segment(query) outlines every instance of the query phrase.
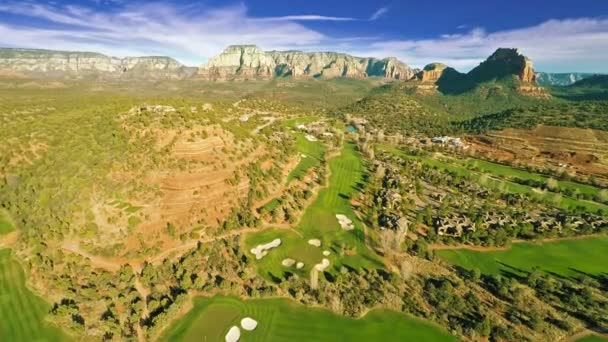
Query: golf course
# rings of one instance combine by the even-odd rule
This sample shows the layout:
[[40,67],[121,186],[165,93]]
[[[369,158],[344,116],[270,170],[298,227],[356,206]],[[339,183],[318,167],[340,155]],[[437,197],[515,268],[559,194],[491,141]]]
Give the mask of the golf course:
[[508,250],[484,251],[476,251],[464,249],[453,249],[437,250],[437,255],[449,263],[468,269],[478,268],[483,274],[490,274],[513,273],[521,275],[531,271],[535,268],[562,276],[575,276],[581,273],[596,275],[608,273],[608,255],[604,252],[608,251],[608,236],[556,241],[541,243],[514,243]]
[[241,341],[247,341],[433,341],[456,341],[456,339],[440,328],[420,320],[387,310],[374,310],[360,319],[342,317],[323,309],[309,308],[285,299],[261,299],[242,301],[232,297],[216,297],[210,298],[196,297],[194,301],[194,308],[182,319],[170,326],[160,340],[165,341],[222,341],[231,326],[238,326],[241,319],[249,316],[258,322],[257,328],[252,331],[241,330]]
[[59,329],[51,326],[44,320],[51,306],[38,297],[27,288],[25,282],[25,276],[22,267],[13,257],[10,249],[0,249],[0,340],[5,341],[66,341],[67,337]]
[[[325,256],[331,262],[328,271],[339,270],[340,265],[347,265],[354,268],[377,268],[383,266],[368,248],[363,244],[363,225],[355,216],[350,201],[353,195],[359,192],[364,183],[364,167],[353,143],[348,142],[344,144],[340,155],[331,158],[329,162],[330,174],[328,185],[320,190],[316,199],[305,211],[299,224],[294,230],[274,229],[248,235],[245,240],[245,247],[249,250],[257,245],[266,243],[276,238],[280,238],[282,242],[280,246],[269,252],[267,256],[260,260],[256,260],[258,271],[262,276],[272,279],[281,278],[286,270],[303,275],[308,274],[313,265],[320,262]],[[348,231],[341,228],[336,218],[336,214],[343,214],[353,221],[354,229]],[[300,270],[292,269],[287,269],[281,265],[281,261],[286,258],[291,258],[304,263],[304,267]],[[322,242],[320,247],[311,246],[307,241],[311,239],[318,239]],[[323,256],[322,251],[329,251],[331,255]]]

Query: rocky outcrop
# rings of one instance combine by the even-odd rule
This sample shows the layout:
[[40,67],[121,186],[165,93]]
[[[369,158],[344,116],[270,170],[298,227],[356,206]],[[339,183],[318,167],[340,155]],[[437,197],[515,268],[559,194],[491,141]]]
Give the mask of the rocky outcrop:
[[214,80],[243,79],[267,79],[277,77],[312,78],[335,78],[339,77],[354,78],[379,77],[404,80],[411,79],[414,75],[414,70],[395,58],[389,58],[381,59],[356,57],[345,54],[330,52],[275,51],[263,51],[255,45],[234,45],[227,48],[220,54],[210,59],[207,64],[199,68],[198,75],[203,78]]
[[416,74],[416,79],[426,83],[434,83],[438,81],[447,67],[445,64],[439,63],[432,63],[425,66],[421,71]]
[[165,78],[178,79],[192,75],[197,69],[184,66],[172,58],[159,56],[145,57],[136,57],[116,58],[97,53],[85,52],[76,52],[28,49],[20,49],[0,48],[0,70],[8,70],[15,71],[28,75],[71,76],[89,76],[151,78]]
[[525,82],[531,83],[535,83],[536,81],[536,74],[533,68],[533,64],[531,60],[526,57],[524,57],[524,65],[518,76],[519,76],[520,81]]

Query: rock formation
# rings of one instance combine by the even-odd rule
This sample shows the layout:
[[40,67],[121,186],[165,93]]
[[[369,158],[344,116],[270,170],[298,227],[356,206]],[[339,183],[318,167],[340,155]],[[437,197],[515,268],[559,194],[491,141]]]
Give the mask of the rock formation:
[[438,81],[447,67],[445,64],[439,63],[432,63],[425,66],[420,72],[416,74],[416,79],[417,79],[423,82],[432,82],[434,83]]
[[536,72],[536,80],[539,85],[544,86],[567,86],[575,83],[586,78],[594,76],[596,74],[588,73],[556,73]]
[[273,51],[263,51],[255,45],[235,45],[230,46],[217,56],[210,59],[207,64],[200,68],[198,74],[202,78],[214,80],[243,79],[267,79],[277,77],[312,78],[334,78],[339,77],[354,78],[379,77],[404,80],[411,79],[414,75],[414,70],[395,58],[376,59],[355,57],[345,54],[330,52]]
[[116,58],[97,53],[85,52],[76,52],[28,49],[22,49],[0,48],[0,70],[7,70],[16,71],[26,75],[69,76],[90,76],[160,78],[180,79],[192,75],[196,69],[184,66],[172,58],[159,56]]

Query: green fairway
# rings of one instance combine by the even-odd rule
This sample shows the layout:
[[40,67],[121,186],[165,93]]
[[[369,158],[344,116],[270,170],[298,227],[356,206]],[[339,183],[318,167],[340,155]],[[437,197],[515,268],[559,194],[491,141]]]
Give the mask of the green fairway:
[[[473,168],[484,172],[488,172],[496,176],[511,179],[531,180],[544,183],[548,181],[550,177],[536,173],[531,172],[515,168],[510,166],[473,158],[469,160],[464,164],[469,168]],[[567,190],[595,196],[599,193],[599,189],[593,186],[569,181],[557,181],[557,187],[562,190]]]
[[[298,273],[306,277],[313,265],[319,263],[324,257],[321,252],[328,250],[331,254],[327,257],[330,261],[331,265],[328,271],[339,271],[341,266],[346,265],[355,268],[378,268],[383,266],[376,256],[365,245],[363,241],[363,224],[356,218],[349,199],[364,185],[364,167],[353,143],[346,143],[340,155],[331,159],[329,163],[331,174],[327,188],[320,190],[317,198],[305,211],[299,225],[296,229],[298,233],[286,230],[269,230],[261,233],[249,234],[245,240],[246,249],[249,250],[259,244],[267,243],[280,236],[282,245],[271,251],[262,260],[256,261],[259,273],[263,276],[275,280],[280,279],[286,271]],[[343,214],[353,221],[355,229],[350,231],[343,230],[336,219],[335,214]],[[293,267],[288,269],[281,265],[281,261],[287,257],[306,264],[303,269],[297,270]],[[308,239],[320,239],[323,244],[319,249],[308,244]]]
[[230,326],[237,325],[243,317],[251,317],[259,323],[254,331],[241,330],[241,341],[405,341],[455,341],[456,339],[440,328],[423,321],[395,312],[384,310],[374,310],[361,319],[352,319],[336,315],[327,310],[309,308],[285,299],[262,299],[243,301],[229,297],[199,298],[194,299],[194,308],[182,319],[171,326],[159,340],[164,341],[222,341]]
[[9,233],[13,231],[14,229],[13,225],[7,216],[1,210],[0,212],[0,235]]
[[585,239],[565,240],[540,244],[528,243],[516,243],[508,250],[482,252],[460,249],[438,250],[437,254],[449,263],[468,269],[478,268],[483,274],[498,274],[508,272],[519,274],[530,271],[537,267],[544,271],[564,276],[576,276],[582,272],[594,275],[608,273],[608,237],[590,237]]
[[[595,213],[601,210],[608,213],[608,206],[601,203],[585,200],[581,200],[561,195],[554,192],[538,192],[533,187],[511,181],[512,177],[523,179],[528,179],[547,182],[547,177],[495,163],[487,162],[477,159],[472,159],[467,162],[459,159],[411,155],[402,150],[386,145],[378,145],[379,150],[389,152],[404,158],[419,161],[431,167],[458,175],[482,183],[486,187],[507,193],[522,194],[541,199],[546,202],[564,209],[571,209],[580,208],[585,211]],[[565,189],[577,190],[582,193],[593,194],[597,194],[599,189],[586,185],[572,182],[560,181],[559,186]],[[482,172],[490,176],[482,182],[480,180],[482,176]]]
[[20,264],[14,260],[9,249],[2,249],[0,252],[0,341],[9,341],[14,342],[25,341],[63,341],[68,339],[58,328],[51,326],[44,321],[50,307],[46,302],[31,292],[25,285],[25,276]]
[[301,155],[301,159],[297,166],[288,174],[287,182],[305,175],[307,171],[314,167],[319,166],[323,157],[325,150],[324,146],[320,141],[312,142],[306,139],[304,133],[297,133],[296,137],[298,154],[299,152]]
[[596,335],[589,335],[587,336],[586,336],[576,340],[576,342],[608,342],[608,338]]

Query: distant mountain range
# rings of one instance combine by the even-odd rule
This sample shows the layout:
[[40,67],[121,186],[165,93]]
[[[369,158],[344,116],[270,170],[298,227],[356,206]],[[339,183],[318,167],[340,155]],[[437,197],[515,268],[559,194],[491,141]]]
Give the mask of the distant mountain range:
[[376,77],[394,80],[401,80],[418,84],[419,89],[436,90],[445,93],[458,93],[465,92],[484,82],[500,80],[508,80],[523,93],[539,93],[542,85],[570,85],[593,74],[572,73],[556,74],[535,72],[531,61],[526,57],[518,53],[516,49],[499,49],[477,67],[466,73],[461,73],[446,65],[439,63],[431,63],[421,70],[413,68],[393,57],[383,59],[359,57],[333,52],[265,51],[253,45],[232,45],[200,67],[188,67],[169,57],[159,56],[133,57],[120,58],[108,56],[99,53],[7,48],[0,48],[0,74],[9,75],[72,77],[92,77],[152,79],[170,79],[197,78],[211,80],[232,80],[269,79],[282,77],[303,78],[359,78]]
[[383,59],[354,57],[350,55],[332,52],[271,51],[263,51],[255,45],[235,45],[230,46],[217,56],[210,59],[208,63],[200,67],[198,75],[204,78],[216,80],[261,78],[265,79],[279,77],[310,78],[334,78],[341,77],[354,78],[381,77],[391,79],[407,80],[412,78],[417,70],[412,69],[404,63],[392,57]]
[[596,75],[592,73],[555,73],[537,72],[536,77],[538,84],[542,86],[567,86],[589,77]]
[[0,74],[11,74],[61,76],[74,76],[78,77],[91,76],[134,78],[162,78],[177,79],[191,76],[196,73],[197,68],[187,67],[169,57],[159,56],[134,57],[118,58],[90,52],[77,52],[29,49],[0,48]]

